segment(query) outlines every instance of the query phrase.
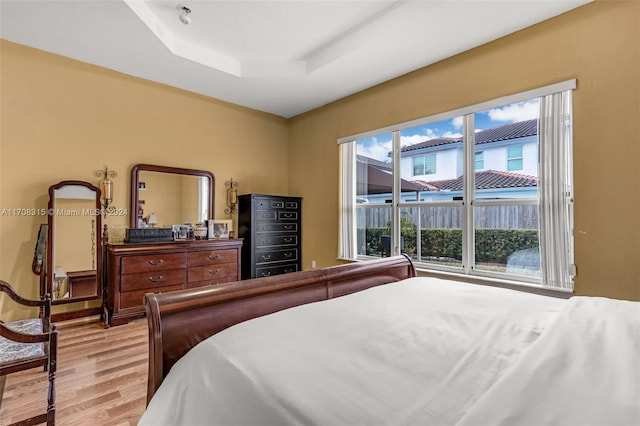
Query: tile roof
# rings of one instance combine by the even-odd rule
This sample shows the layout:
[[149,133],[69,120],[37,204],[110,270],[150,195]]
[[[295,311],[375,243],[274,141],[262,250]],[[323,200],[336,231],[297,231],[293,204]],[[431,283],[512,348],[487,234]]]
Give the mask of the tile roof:
[[[492,170],[476,172],[475,177],[475,183],[476,189],[491,189],[512,188],[533,187],[537,186],[538,181],[537,177],[508,172]],[[438,181],[425,181],[417,180],[412,182],[422,185],[424,191],[438,191],[443,190],[462,191],[463,187],[463,179],[461,175],[458,178]]]
[[[504,125],[477,132],[475,134],[476,145],[513,139],[530,136],[537,135],[537,119],[523,121]],[[462,142],[462,137],[452,138],[443,138],[432,139],[401,148],[401,152],[405,152],[425,148]]]

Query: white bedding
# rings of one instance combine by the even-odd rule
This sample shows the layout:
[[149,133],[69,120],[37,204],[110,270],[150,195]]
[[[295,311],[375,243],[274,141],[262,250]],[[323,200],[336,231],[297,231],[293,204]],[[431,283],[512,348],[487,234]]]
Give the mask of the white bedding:
[[200,343],[175,365],[154,396],[139,425],[270,425],[304,424],[327,425],[440,425],[457,423],[505,373],[554,321],[567,301],[502,289],[464,284],[432,278],[412,278],[402,282],[377,287],[347,296],[293,308],[236,325]]
[[293,308],[234,326],[198,344],[173,367],[142,416],[139,425],[402,425],[630,425],[640,426],[640,302],[617,301],[603,298],[579,297],[564,300],[431,278],[414,278],[339,298]]
[[471,426],[484,425],[543,425],[582,426],[592,425],[611,426],[640,426],[640,302],[621,301],[595,297],[572,297],[552,326],[513,364],[490,390],[475,404],[458,424]]

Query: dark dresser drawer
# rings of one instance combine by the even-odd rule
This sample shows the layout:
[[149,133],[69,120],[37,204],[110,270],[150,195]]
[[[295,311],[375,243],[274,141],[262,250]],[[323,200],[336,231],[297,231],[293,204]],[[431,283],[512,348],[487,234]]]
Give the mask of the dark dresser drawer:
[[186,268],[186,253],[172,253],[170,254],[159,254],[140,256],[123,257],[121,261],[120,275],[150,271],[156,271],[169,269]]
[[298,239],[297,235],[277,235],[261,234],[256,237],[256,247],[273,246],[298,246]]
[[295,263],[291,264],[287,264],[276,266],[260,267],[256,268],[256,277],[264,277],[294,272],[298,272],[298,265]]
[[298,219],[298,215],[297,212],[287,211],[278,211],[278,219],[281,220],[289,221]]
[[256,263],[274,262],[285,261],[294,261],[298,260],[298,249],[294,248],[289,249],[260,249],[256,250]]
[[298,232],[298,223],[279,223],[273,222],[275,223],[256,223],[256,232]]

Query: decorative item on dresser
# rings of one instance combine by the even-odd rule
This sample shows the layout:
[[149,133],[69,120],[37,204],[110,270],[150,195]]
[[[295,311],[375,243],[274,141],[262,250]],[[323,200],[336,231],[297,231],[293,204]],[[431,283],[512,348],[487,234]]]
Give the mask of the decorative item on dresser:
[[240,280],[241,248],[243,243],[241,239],[228,239],[226,240],[190,240],[161,243],[115,244],[107,246],[106,279],[103,302],[105,327],[125,324],[130,320],[144,315],[143,296],[147,293],[157,293],[213,285]]
[[300,271],[301,267],[301,197],[295,197],[257,194],[245,194],[239,196],[238,236],[245,239],[242,251],[242,279],[262,277]]

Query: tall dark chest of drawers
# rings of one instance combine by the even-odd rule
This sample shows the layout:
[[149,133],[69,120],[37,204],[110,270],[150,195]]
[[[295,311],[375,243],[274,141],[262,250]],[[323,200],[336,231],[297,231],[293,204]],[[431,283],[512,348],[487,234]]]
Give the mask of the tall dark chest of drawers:
[[243,279],[262,277],[298,271],[302,270],[301,243],[301,198],[256,194],[239,195],[238,237],[244,238],[241,267]]

